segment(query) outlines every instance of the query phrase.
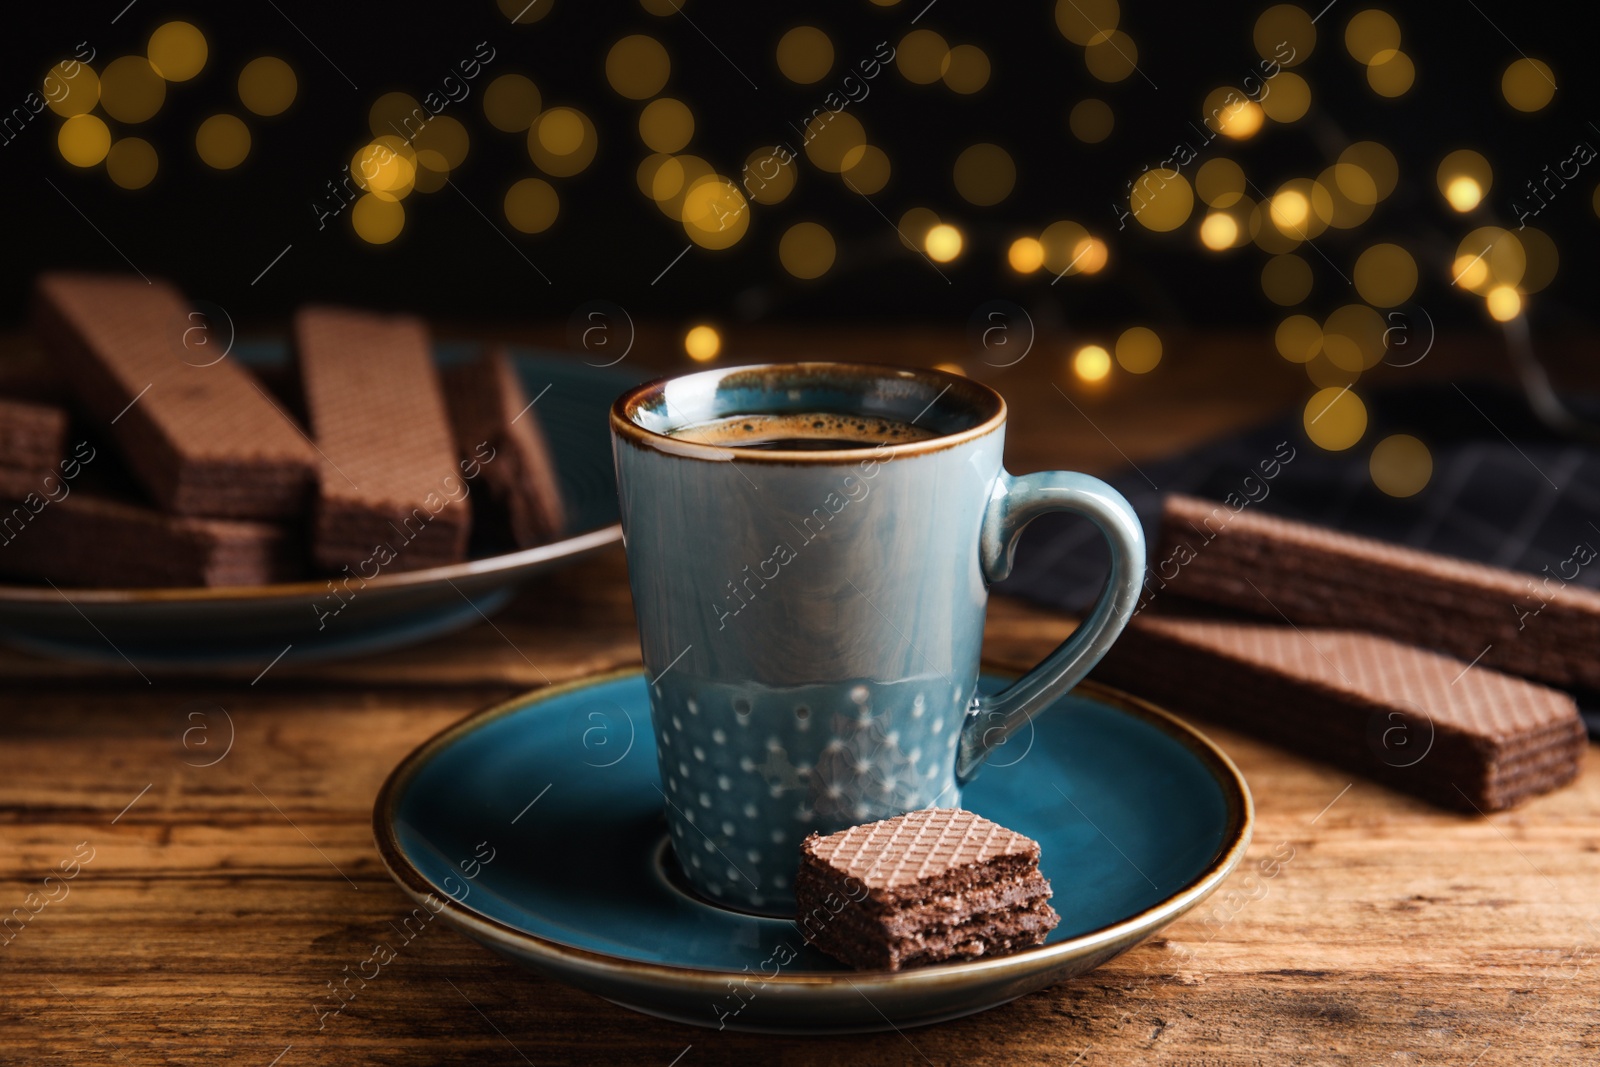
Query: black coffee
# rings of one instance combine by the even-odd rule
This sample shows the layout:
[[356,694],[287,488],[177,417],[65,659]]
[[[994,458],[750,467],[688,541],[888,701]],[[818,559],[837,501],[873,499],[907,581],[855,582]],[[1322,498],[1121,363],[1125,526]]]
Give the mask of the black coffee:
[[806,413],[758,414],[735,416],[695,424],[671,431],[670,436],[681,440],[723,447],[780,451],[819,451],[869,448],[925,440],[937,435],[932,431],[888,417],[811,412]]

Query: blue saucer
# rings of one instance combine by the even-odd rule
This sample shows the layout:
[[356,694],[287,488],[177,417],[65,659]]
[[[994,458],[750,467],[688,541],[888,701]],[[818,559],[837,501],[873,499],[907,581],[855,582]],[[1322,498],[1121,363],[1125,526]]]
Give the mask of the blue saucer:
[[[806,946],[789,921],[751,916],[706,903],[686,888],[667,842],[644,676],[630,671],[539,690],[473,716],[426,742],[395,769],[378,796],[373,819],[378,847],[390,872],[413,899],[482,944],[536,970],[642,1012],[696,1025],[774,1032],[856,1032],[926,1024],[980,1011],[1098,966],[1169,923],[1209,895],[1241,859],[1249,840],[1253,815],[1249,790],[1231,762],[1204,737],[1157,708],[1091,682],[1081,685],[1012,741],[963,793],[963,806],[1038,840],[1062,920],[1043,945],[1008,956],[895,972],[854,972]],[[1005,678],[985,675],[984,688],[1000,688]]]

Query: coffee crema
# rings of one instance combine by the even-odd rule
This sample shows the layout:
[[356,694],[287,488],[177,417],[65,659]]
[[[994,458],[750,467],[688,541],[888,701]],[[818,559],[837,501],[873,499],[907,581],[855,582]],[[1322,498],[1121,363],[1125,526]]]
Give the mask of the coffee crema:
[[669,436],[678,440],[721,447],[783,451],[821,451],[869,448],[927,440],[937,436],[936,432],[884,416],[817,412],[796,412],[737,415],[694,424],[669,431]]

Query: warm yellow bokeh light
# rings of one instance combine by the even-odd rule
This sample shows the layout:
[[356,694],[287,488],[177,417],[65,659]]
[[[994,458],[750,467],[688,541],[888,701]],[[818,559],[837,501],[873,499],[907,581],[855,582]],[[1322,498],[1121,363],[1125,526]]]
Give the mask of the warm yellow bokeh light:
[[1364,403],[1347,387],[1330,387],[1321,388],[1308,402],[1303,413],[1304,428],[1311,441],[1319,447],[1329,451],[1342,451],[1354,446],[1364,435],[1367,423],[1367,413]]
[[713,173],[691,183],[683,199],[682,222],[685,233],[694,243],[704,248],[715,250],[725,249],[740,241],[749,228],[750,214],[747,201],[737,186],[724,176]]
[[559,213],[559,199],[555,190],[549,183],[537,178],[525,178],[513,184],[504,196],[503,210],[508,223],[520,232],[530,234],[542,232],[554,223]]
[[251,145],[251,134],[245,123],[235,115],[223,113],[211,116],[202,122],[197,131],[195,141],[197,151],[203,162],[216,169],[222,170],[231,169],[239,165],[247,158]]
[[1044,246],[1037,238],[1024,236],[1013,241],[1008,249],[1007,258],[1009,266],[1015,271],[1022,274],[1029,274],[1035,272],[1044,264]]
[[[1374,204],[1387,198],[1394,190],[1398,181],[1398,165],[1394,155],[1386,146],[1372,141],[1362,141],[1349,146],[1339,155],[1339,166],[1335,168],[1336,179],[1342,192],[1353,201],[1363,204]],[[1363,199],[1370,194],[1372,200]]]
[[197,76],[205,66],[208,54],[207,42],[202,32],[192,24],[182,21],[173,21],[156,28],[148,43],[147,56],[156,73],[169,82],[185,82]]
[[959,256],[962,250],[964,241],[961,231],[951,224],[941,223],[929,229],[923,239],[924,252],[936,262],[950,262]]
[[1476,208],[1483,198],[1483,190],[1477,181],[1470,177],[1458,176],[1449,180],[1444,190],[1445,198],[1453,210],[1463,213],[1468,212]]
[[639,121],[639,132],[644,143],[655,152],[666,153],[676,153],[685,148],[693,137],[695,126],[694,116],[688,107],[680,101],[669,97],[662,97],[654,100],[642,110]]
[[537,117],[529,130],[528,147],[530,158],[549,176],[568,177],[581,172],[593,159],[598,145],[593,125],[586,114],[571,107],[557,107],[546,110]]
[[261,56],[249,62],[240,73],[237,84],[240,100],[247,109],[256,115],[268,117],[280,114],[292,104],[297,94],[297,78],[292,68],[284,60],[271,56]]
[[1525,226],[1516,232],[1525,256],[1525,269],[1518,288],[1524,295],[1542,290],[1554,280],[1559,264],[1559,252],[1554,242],[1545,232],[1530,226]]
[[1300,256],[1290,253],[1276,255],[1264,265],[1261,275],[1261,285],[1264,293],[1272,302],[1281,306],[1289,306],[1300,303],[1308,297],[1313,285],[1313,275],[1310,265]]
[[1095,345],[1086,345],[1079,349],[1072,358],[1072,371],[1079,379],[1086,382],[1099,382],[1109,375],[1112,365],[1112,357],[1103,346]]
[[941,75],[946,85],[957,94],[968,95],[978,92],[988,83],[991,70],[989,58],[981,48],[973,45],[960,45],[951,49],[941,62]]
[[1402,96],[1411,88],[1415,80],[1415,68],[1413,62],[1406,53],[1395,50],[1382,52],[1377,59],[1367,67],[1366,75],[1370,86],[1380,96],[1391,98]]
[[1081,101],[1072,108],[1069,114],[1069,127],[1074,137],[1087,144],[1100,143],[1110,136],[1115,124],[1114,114],[1110,106],[1103,101],[1095,98],[1089,98]]
[[1522,313],[1523,303],[1521,294],[1512,286],[1502,285],[1491,288],[1486,297],[1486,307],[1492,318],[1499,322],[1508,322],[1518,317]]
[[1426,445],[1416,437],[1406,434],[1396,434],[1382,439],[1374,449],[1369,462],[1370,475],[1376,487],[1389,496],[1400,498],[1410,497],[1421,491],[1430,482],[1433,469],[1432,455]]
[[108,127],[99,117],[87,114],[79,114],[69,118],[62,124],[57,136],[58,148],[64,160],[70,164],[83,168],[95,166],[106,158],[111,146],[111,135]]
[[1452,264],[1451,272],[1453,284],[1471,291],[1479,291],[1489,279],[1489,268],[1482,255],[1458,255]]
[[1280,230],[1302,237],[1311,213],[1310,199],[1302,192],[1296,189],[1288,189],[1279,192],[1271,198],[1270,211],[1272,221]]
[[354,231],[360,238],[370,244],[386,244],[395,239],[404,229],[405,212],[402,204],[395,200],[386,200],[369,193],[358,198],[351,210],[351,220]]
[[375,139],[357,151],[350,164],[350,174],[357,186],[383,199],[400,200],[410,193],[415,183],[417,167],[417,154],[410,144],[392,134]]
[[1137,69],[1138,49],[1133,39],[1120,29],[1096,34],[1085,49],[1085,64],[1091,75],[1102,82],[1113,83],[1123,81]]
[[1300,75],[1282,70],[1270,83],[1265,94],[1259,102],[1267,117],[1278,123],[1291,123],[1297,121],[1308,112],[1311,102],[1311,93],[1309,85]]
[[[1457,247],[1453,275],[1458,286],[1484,295],[1495,286],[1518,286],[1522,282],[1527,266],[1526,252],[1516,233],[1494,226],[1484,226],[1474,230],[1463,238]],[[1481,272],[1475,262],[1483,266]]]
[[747,196],[760,203],[770,205],[779,203],[789,195],[795,186],[797,164],[788,154],[787,149],[780,151],[776,146],[758,149],[749,156],[743,169],[741,183]]
[[370,133],[374,136],[393,135],[408,139],[414,138],[420,129],[429,121],[430,115],[412,95],[402,92],[394,91],[380,95],[370,108],[368,116]]
[[1265,122],[1265,113],[1260,105],[1234,88],[1224,86],[1216,89],[1207,95],[1202,106],[1205,126],[1232,139],[1245,140],[1255,135]]
[[819,277],[830,269],[835,259],[836,249],[834,238],[824,226],[813,222],[802,222],[790,227],[780,239],[779,250],[780,262],[787,272],[796,278],[807,280]]
[[1367,248],[1356,261],[1353,273],[1354,286],[1364,301],[1378,308],[1394,307],[1406,302],[1414,293],[1418,277],[1418,270],[1414,259],[1407,250],[1396,244],[1384,243]]
[[1363,304],[1348,304],[1330,313],[1322,326],[1322,354],[1334,365],[1344,371],[1357,375],[1378,365],[1385,355],[1387,322],[1376,310]]
[[1114,30],[1119,23],[1120,9],[1117,0],[1056,0],[1055,17],[1058,29],[1066,39],[1077,45],[1086,46],[1099,35]]
[[1525,57],[1512,62],[1503,73],[1501,84],[1503,96],[1512,107],[1524,112],[1539,111],[1550,103],[1556,90],[1553,72],[1547,64],[1540,60]]
[[624,97],[637,100],[650,98],[660,92],[667,82],[672,66],[664,46],[654,38],[640,33],[623,38],[614,44],[607,54],[605,65],[607,80],[614,90]]
[[949,52],[949,47],[944,38],[933,31],[925,29],[916,29],[906,34],[900,41],[896,50],[895,61],[901,75],[914,84],[931,84],[941,79],[945,59]]
[[776,58],[779,69],[788,79],[798,84],[808,85],[819,81],[827,75],[834,63],[834,47],[832,41],[824,31],[812,26],[797,26],[784,34],[777,45]]
[[127,137],[116,142],[111,148],[106,158],[107,173],[114,183],[123,189],[134,190],[147,186],[154,178],[158,170],[159,162],[155,149],[149,142],[137,137]]
[[941,221],[937,213],[925,207],[912,207],[902,215],[897,226],[897,230],[903,244],[915,251],[921,252],[927,235]]
[[958,156],[953,169],[953,179],[957,192],[968,202],[978,206],[991,206],[1004,200],[1012,191],[1016,177],[1016,168],[1010,154],[1000,146],[988,143],[978,143],[967,148]]
[[109,63],[100,76],[101,105],[109,116],[117,121],[132,124],[146,121],[155,115],[165,100],[166,84],[145,56],[124,56]]
[[819,168],[832,173],[842,173],[851,150],[867,144],[864,128],[857,118],[845,111],[815,115],[807,124],[804,150],[809,160]]
[[1240,200],[1246,188],[1247,180],[1242,168],[1233,160],[1223,157],[1215,157],[1202,164],[1196,173],[1195,188],[1202,200],[1214,208],[1229,208]]
[[1154,170],[1144,172],[1133,184],[1129,197],[1130,210],[1140,224],[1155,232],[1166,232],[1179,228],[1189,217],[1193,208],[1194,198],[1193,189],[1183,175],[1175,170]]
[[869,196],[880,192],[888,183],[891,173],[891,166],[887,154],[880,148],[874,145],[862,145],[851,149],[846,153],[841,174],[847,186],[856,193]]
[[1369,9],[1358,13],[1348,22],[1345,33],[1345,43],[1350,55],[1360,63],[1371,64],[1385,52],[1399,49],[1401,44],[1401,31],[1393,16],[1379,9]]
[[720,335],[714,327],[706,324],[692,326],[686,333],[683,340],[684,350],[689,357],[699,363],[714,360],[721,350],[722,343]]
[[1075,245],[1072,251],[1072,261],[1075,271],[1087,274],[1094,274],[1103,269],[1109,258],[1108,246],[1101,239],[1090,236],[1080,239]]
[[1239,226],[1235,219],[1225,212],[1212,212],[1205,215],[1200,228],[1200,239],[1206,248],[1217,251],[1232,247],[1237,242],[1239,235]]
[[1144,374],[1154,369],[1161,362],[1163,347],[1160,338],[1153,330],[1142,326],[1134,326],[1124,331],[1119,337],[1115,345],[1115,361],[1126,371],[1136,374]]
[[495,128],[507,133],[522,133],[528,130],[539,113],[542,105],[541,95],[535,83],[522,74],[508,73],[497,77],[485,88],[482,105],[486,118]]
[[1253,33],[1253,43],[1261,59],[1274,61],[1283,67],[1293,67],[1304,61],[1313,51],[1317,37],[1315,24],[1310,14],[1304,9],[1293,4],[1279,4],[1264,11],[1257,19]]
[[47,73],[42,86],[42,95],[53,112],[64,118],[88,113],[98,104],[100,96],[100,81],[98,75],[88,66],[73,60],[59,62]]
[[1323,337],[1321,326],[1315,319],[1303,314],[1296,314],[1283,319],[1275,330],[1274,341],[1278,353],[1286,360],[1296,363],[1308,363],[1321,352]]

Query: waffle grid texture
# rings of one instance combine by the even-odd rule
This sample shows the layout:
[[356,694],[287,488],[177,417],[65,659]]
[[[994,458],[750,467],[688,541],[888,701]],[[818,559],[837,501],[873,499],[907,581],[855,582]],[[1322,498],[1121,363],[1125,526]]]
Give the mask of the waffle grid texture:
[[1003,856],[1020,856],[1036,861],[1040,848],[1035,841],[966,810],[927,808],[877,822],[857,826],[807,842],[805,848],[819,860],[872,889],[887,889],[915,885],[964,867],[983,864]]

